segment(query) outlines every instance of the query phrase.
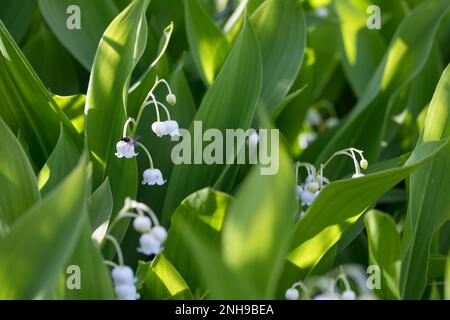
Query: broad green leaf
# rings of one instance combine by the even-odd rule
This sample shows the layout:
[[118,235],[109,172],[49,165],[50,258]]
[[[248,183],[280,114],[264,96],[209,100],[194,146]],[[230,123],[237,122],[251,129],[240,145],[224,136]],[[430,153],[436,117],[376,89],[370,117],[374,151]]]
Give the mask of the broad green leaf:
[[230,49],[230,45],[222,31],[216,25],[206,10],[198,0],[184,0],[186,31],[193,59],[200,74],[206,85],[211,85],[227,57],[227,55]]
[[65,129],[76,145],[81,149],[81,139],[73,126],[63,112],[56,104],[16,44],[0,20],[0,115],[14,133],[20,130],[30,147],[30,153],[33,157],[33,162],[39,167],[44,164],[56,144],[60,130],[61,121]]
[[225,220],[222,239],[222,248],[224,260],[232,272],[238,274],[247,279],[258,294],[257,299],[269,299],[274,298],[276,287],[283,270],[284,260],[288,250],[290,229],[294,220],[293,215],[295,211],[293,168],[285,149],[280,148],[279,161],[279,171],[273,175],[261,175],[260,166],[254,167],[252,171],[238,192]]
[[137,189],[136,159],[119,159],[115,157],[115,145],[122,137],[124,124],[126,120],[126,111],[127,95],[131,74],[145,47],[147,28],[145,13],[149,0],[138,0],[129,5],[109,26],[101,39],[94,63],[90,79],[86,103],[87,121],[86,133],[89,151],[94,165],[93,184],[96,189],[109,176],[114,202],[114,208],[120,208],[125,197],[129,196],[134,197]]
[[82,94],[78,95],[70,96],[54,96],[53,98],[57,104],[63,111],[70,120],[75,128],[79,133],[83,133],[84,129],[84,123],[85,119],[84,112],[84,108],[86,100],[86,96]]
[[428,284],[432,283],[434,281],[441,279],[446,276],[445,275],[447,257],[444,255],[435,254],[431,254],[430,257],[429,261],[427,274]]
[[79,82],[76,67],[76,62],[66,50],[58,41],[45,24],[41,21],[39,27],[27,41],[23,48],[24,53],[38,75],[48,89],[53,93],[63,95],[73,94],[80,91]]
[[381,271],[380,275],[381,279],[380,288],[374,290],[380,298],[387,299],[400,299],[399,286],[399,282],[401,258],[401,245],[400,236],[397,231],[395,221],[389,215],[375,210],[371,210],[364,216],[364,221],[367,233],[369,248],[369,265],[377,265]]
[[194,268],[195,264],[187,247],[187,245],[183,240],[180,229],[185,225],[188,225],[190,230],[196,234],[199,241],[208,243],[209,247],[217,253],[220,253],[220,236],[226,212],[229,208],[232,198],[226,194],[208,188],[199,191],[186,198],[180,205],[175,212],[172,218],[172,222],[167,241],[166,240],[164,253],[167,258],[180,273],[193,292],[200,286],[200,279],[201,275]]
[[[411,223],[412,231],[410,243],[402,263],[401,286],[402,297],[408,299],[420,299],[427,282],[426,277],[430,252],[430,246],[433,235],[450,216],[450,202],[447,187],[450,183],[450,148],[447,146],[428,164],[412,175],[410,185],[409,210],[409,222]],[[448,139],[450,135],[450,66],[448,66],[442,75],[428,110],[423,131],[418,146],[429,141]]]
[[20,42],[24,37],[31,20],[34,8],[36,4],[34,0],[0,0],[0,18],[9,30],[16,41],[16,42]]
[[364,93],[365,89],[383,56],[386,46],[386,44],[379,30],[371,30],[367,28],[367,9],[372,3],[368,0],[342,0],[335,2],[340,21],[340,49],[343,67],[354,93],[359,97]]
[[89,211],[90,221],[92,228],[92,233],[99,229],[100,235],[99,233],[100,239],[99,240],[103,239],[104,233],[108,225],[113,209],[113,198],[108,177],[99,187],[89,198],[88,205],[89,203]]
[[39,191],[37,185],[37,181],[32,167],[22,146],[0,117],[0,136],[2,140],[0,144],[0,239],[7,235],[14,222],[29,208],[40,199]]
[[38,184],[41,194],[44,195],[56,187],[76,166],[80,157],[80,153],[62,126],[59,139],[53,151],[45,164],[39,173],[38,178]]
[[[235,129],[240,128],[245,130],[249,128],[252,122],[256,108],[256,104],[261,88],[262,73],[261,58],[255,33],[247,18],[245,25],[228,58],[215,81],[206,94],[189,130],[191,137],[194,135],[195,121],[201,121],[203,131],[212,128],[219,130],[225,136],[226,129]],[[213,185],[225,168],[226,164],[200,165],[194,165],[182,164],[175,167],[170,178],[167,194],[165,200],[163,216],[163,224],[167,225],[176,206],[184,197],[197,190],[209,185]],[[230,159],[231,154],[226,152],[225,146],[221,146],[224,160]],[[193,141],[187,141],[194,153],[204,152],[193,147]]]
[[429,142],[418,146],[403,166],[389,169],[374,173],[358,178],[345,179],[333,182],[324,188],[301,220],[296,225],[291,245],[292,250],[288,256],[289,262],[299,268],[298,273],[299,278],[305,278],[328,251],[340,240],[342,236],[362,214],[370,204],[374,203],[378,198],[406,177],[419,166],[428,161],[442,149],[445,143],[441,142]]
[[2,261],[0,268],[0,299],[31,299],[36,298],[42,293],[54,286],[65,264],[70,257],[75,247],[87,214],[86,198],[87,194],[86,160],[82,160],[73,172],[56,188],[41,201],[29,209],[16,223],[7,236],[0,241],[0,254]]
[[[39,6],[42,14],[50,28],[59,40],[84,67],[89,71],[92,67],[98,44],[101,38],[103,33],[113,19],[119,13],[113,2],[108,0],[39,0]],[[80,29],[67,27],[72,26],[78,17],[81,23]]]
[[[109,300],[114,299],[114,293],[110,275],[104,261],[99,249],[91,238],[91,227],[89,222],[89,218],[85,215],[84,220],[84,225],[80,234],[77,245],[71,257],[66,264],[65,274],[67,278],[64,284],[65,292],[64,299],[71,300]],[[75,276],[77,274],[70,268],[75,266],[80,270],[80,288],[70,289],[68,285],[76,284],[76,280],[70,279],[71,275]]]
[[446,300],[450,300],[450,253],[447,259],[446,271],[445,280],[445,298]]
[[261,48],[261,52],[263,67],[263,81],[260,102],[270,114],[277,105],[284,99],[295,80],[302,64],[306,43],[306,24],[301,3],[296,0],[267,0],[251,15],[251,20],[254,26],[256,35]]
[[[371,162],[377,159],[380,151],[380,146],[386,126],[387,117],[393,101],[399,91],[413,79],[421,71],[427,60],[432,48],[434,37],[443,18],[450,10],[450,2],[441,0],[426,1],[414,10],[402,23],[396,33],[382,61],[378,67],[364,93],[354,110],[346,119],[329,141],[316,160],[317,164],[322,163],[336,151],[351,146],[364,150],[366,158]],[[344,173],[346,163],[341,160],[335,162],[330,168],[332,172],[330,177],[334,178]]]
[[141,299],[146,300],[184,299],[188,299],[192,296],[188,287],[184,280],[167,258],[162,253],[156,257],[154,261],[150,263],[145,263],[144,267],[140,262],[139,268],[147,268],[147,274],[138,288],[139,292],[141,295]]

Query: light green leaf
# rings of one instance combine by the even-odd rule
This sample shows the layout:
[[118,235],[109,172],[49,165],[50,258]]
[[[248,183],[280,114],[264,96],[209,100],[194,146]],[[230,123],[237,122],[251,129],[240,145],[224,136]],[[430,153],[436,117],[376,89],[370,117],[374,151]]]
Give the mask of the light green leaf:
[[80,157],[80,153],[61,125],[61,130],[58,142],[46,163],[39,173],[38,178],[38,185],[42,195],[46,194],[58,185],[76,166]]
[[[401,292],[403,298],[412,299],[420,299],[427,282],[426,277],[430,252],[430,245],[434,234],[444,222],[450,218],[450,201],[446,186],[450,185],[450,147],[446,146],[431,162],[413,174],[410,181],[409,216],[407,220],[411,223],[412,231],[410,243],[402,263]],[[429,141],[448,139],[450,135],[450,66],[448,66],[442,75],[428,110],[424,127],[418,146]]]
[[71,255],[81,231],[87,214],[86,196],[87,188],[86,161],[82,160],[75,170],[56,188],[40,202],[31,207],[17,222],[6,237],[0,240],[0,254],[2,261],[0,268],[0,299],[32,299],[54,286],[67,260]]
[[231,47],[222,31],[217,27],[207,11],[198,0],[184,0],[185,12],[186,31],[193,59],[200,74],[206,85],[211,85],[223,64]]
[[397,231],[395,221],[389,215],[375,210],[371,210],[364,216],[364,221],[367,233],[369,248],[369,265],[377,265],[381,271],[380,275],[381,279],[380,288],[374,290],[380,298],[387,299],[400,299],[399,287],[401,256],[401,242],[399,233]]
[[232,272],[238,274],[250,282],[259,299],[273,299],[275,292],[282,271],[289,244],[289,232],[294,220],[293,216],[295,212],[293,166],[285,150],[280,147],[279,162],[279,169],[277,173],[272,175],[261,175],[260,166],[255,166],[238,191],[236,201],[232,204],[225,221],[222,239],[222,247],[224,260]]
[[[220,131],[225,137],[225,130],[241,128],[245,130],[249,128],[252,122],[256,108],[256,103],[260,93],[262,74],[261,58],[256,36],[250,23],[247,19],[244,27],[234,47],[217,78],[206,94],[193,121],[201,121],[203,130],[214,128]],[[165,199],[163,217],[163,224],[167,225],[176,206],[184,197],[197,190],[213,184],[220,176],[222,171],[226,168],[226,164],[202,165],[194,165],[182,164],[175,167],[169,181],[168,191]],[[232,156],[223,148],[224,161]],[[189,128],[190,136],[194,134],[194,122]],[[193,141],[188,141],[194,153],[203,151],[194,151]]]
[[190,299],[192,296],[188,287],[184,280],[167,258],[163,254],[159,254],[152,263],[146,263],[140,262],[137,274],[139,274],[139,270],[144,268],[148,269],[145,277],[142,282],[138,287],[138,290],[141,295],[141,299],[146,300],[156,300],[177,299],[181,300]]
[[78,95],[70,96],[54,96],[53,98],[57,104],[63,111],[70,120],[72,124],[79,133],[84,133],[84,123],[85,119],[84,112],[84,108],[86,100],[86,96],[82,94]]
[[113,209],[113,198],[108,177],[90,197],[88,202],[89,204],[89,209],[90,221],[92,228],[93,232],[100,227],[104,227],[108,225]]
[[403,166],[385,170],[354,179],[346,179],[333,182],[324,188],[301,220],[296,225],[291,245],[292,250],[288,256],[289,262],[299,268],[299,278],[305,278],[328,251],[340,240],[342,236],[357,220],[370,204],[374,202],[382,195],[406,177],[419,166],[433,157],[446,145],[442,142],[430,142],[418,146]]
[[0,144],[0,239],[7,235],[14,222],[29,208],[40,199],[39,191],[37,185],[37,181],[32,167],[22,146],[0,117],[0,136],[2,140]]
[[207,243],[209,247],[217,253],[220,252],[220,236],[226,211],[227,211],[232,200],[232,198],[226,194],[208,188],[199,191],[186,198],[180,205],[175,212],[172,218],[172,222],[167,241],[166,240],[164,253],[167,258],[183,277],[193,292],[200,286],[201,278],[201,274],[194,269],[195,265],[186,243],[182,241],[183,239],[179,229],[186,225],[197,235],[198,240]]
[[33,157],[33,161],[39,168],[43,165],[56,144],[60,130],[60,122],[79,149],[81,149],[81,138],[69,120],[56,104],[23,55],[0,20],[0,115],[3,119],[14,132],[20,130],[30,147],[30,153]]
[[[50,28],[58,39],[87,70],[91,70],[98,44],[101,38],[103,33],[113,19],[119,13],[113,2],[108,0],[97,0],[93,1],[89,0],[39,0],[39,6],[42,14]],[[67,23],[73,23],[73,19],[77,19],[77,11],[67,10],[75,4],[79,9],[80,29],[69,29]]]

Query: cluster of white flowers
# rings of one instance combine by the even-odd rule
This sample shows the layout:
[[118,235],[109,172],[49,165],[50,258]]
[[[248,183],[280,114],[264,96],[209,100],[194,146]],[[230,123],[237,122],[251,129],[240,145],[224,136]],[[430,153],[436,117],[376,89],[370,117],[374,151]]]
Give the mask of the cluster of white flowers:
[[[163,245],[167,238],[168,234],[166,229],[160,225],[158,219],[151,208],[149,208],[146,204],[127,198],[124,205],[111,225],[110,230],[122,219],[127,218],[133,218],[132,224],[134,229],[141,234],[139,241],[140,245],[137,249],[137,251],[146,255],[157,255],[163,251]],[[132,269],[123,263],[123,255],[119,244],[115,238],[108,234],[105,238],[109,240],[114,244],[118,257],[119,265],[109,261],[104,262],[113,267],[111,274],[115,288],[117,299],[124,300],[134,300],[139,298],[135,285],[136,281]]]
[[[159,84],[164,84],[169,92],[166,98],[167,103],[173,106],[175,105],[177,100],[175,94],[173,94],[167,81],[163,79],[156,79],[154,86],[148,94],[138,113],[137,119],[128,118],[124,125],[122,138],[116,143],[116,157],[130,159],[139,155],[135,151],[136,146],[138,146],[144,150],[149,160],[150,167],[143,172],[143,178],[142,185],[162,185],[167,181],[163,179],[162,172],[158,169],[155,169],[151,155],[149,151],[142,143],[138,142],[139,136],[134,135],[137,129],[145,107],[150,105],[154,105],[156,111],[157,119],[151,126],[151,128],[158,137],[162,137],[166,135],[174,136],[179,134],[179,126],[177,122],[171,119],[170,113],[166,105],[158,101],[153,93]],[[161,121],[159,109],[161,107],[165,110],[167,117],[167,121]],[[131,135],[128,134],[128,126],[133,123],[133,128],[131,131]]]
[[[309,293],[310,292],[317,292],[312,299],[315,300],[368,300],[377,299],[368,290],[365,285],[366,283],[363,273],[359,268],[349,267],[348,270],[352,272],[353,288],[350,283],[349,279],[349,275],[345,272],[342,266],[340,268],[340,272],[334,277],[325,276],[311,279],[309,288],[305,283],[300,281],[295,283],[289,288],[286,290],[285,295],[286,300],[300,300],[300,288],[304,299],[311,299]],[[343,289],[342,291],[338,285],[341,281],[343,285]],[[359,297],[353,289],[354,287],[359,293]]]
[[[352,176],[354,179],[365,175],[361,171],[361,169],[367,169],[368,165],[368,161],[363,157],[363,151],[353,148],[348,148],[334,153],[325,163],[320,165],[320,170],[317,171],[314,165],[304,162],[297,162],[295,168],[295,176],[297,180],[296,189],[297,200],[300,204],[301,207],[300,218],[304,215],[305,211],[314,201],[325,186],[330,183],[330,180],[324,176],[324,170],[329,163],[338,155],[345,155],[352,158],[355,168],[355,172]],[[305,168],[307,172],[306,180],[299,180],[299,170],[301,167]],[[358,162],[357,155],[361,158]]]

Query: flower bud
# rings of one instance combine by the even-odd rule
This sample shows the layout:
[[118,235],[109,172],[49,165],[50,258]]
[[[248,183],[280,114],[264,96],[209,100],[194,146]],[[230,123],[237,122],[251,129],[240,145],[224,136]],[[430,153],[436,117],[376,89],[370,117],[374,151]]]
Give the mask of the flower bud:
[[286,300],[298,300],[299,298],[299,294],[298,290],[297,290],[293,288],[290,288],[286,290],[285,295]]
[[363,159],[360,161],[360,165],[362,169],[367,169],[368,165],[368,161],[365,159]]
[[140,233],[144,233],[149,231],[151,228],[151,223],[152,225],[150,218],[146,216],[137,216],[133,221],[133,226],[136,231]]
[[166,96],[166,98],[167,103],[168,103],[173,106],[175,105],[177,101],[176,96],[172,93]]

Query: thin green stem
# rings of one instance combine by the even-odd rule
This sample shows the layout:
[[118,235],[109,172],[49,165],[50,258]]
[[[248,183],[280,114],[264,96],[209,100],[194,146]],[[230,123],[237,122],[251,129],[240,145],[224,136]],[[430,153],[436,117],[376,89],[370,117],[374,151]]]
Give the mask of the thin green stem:
[[145,152],[146,153],[149,160],[150,165],[150,169],[153,169],[154,167],[154,165],[153,160],[149,151],[142,143],[138,142],[136,142],[136,145],[142,148]]
[[123,132],[123,133],[122,137],[126,137],[127,136],[127,132],[129,124],[132,123],[133,123],[135,127],[136,126],[136,122],[135,119],[134,119],[130,117],[131,118],[128,118],[124,125]]
[[118,242],[114,237],[110,235],[106,235],[106,237],[105,238],[110,241],[111,241],[114,246],[118,256],[119,265],[122,266],[124,265],[124,261],[122,252],[120,246]]

